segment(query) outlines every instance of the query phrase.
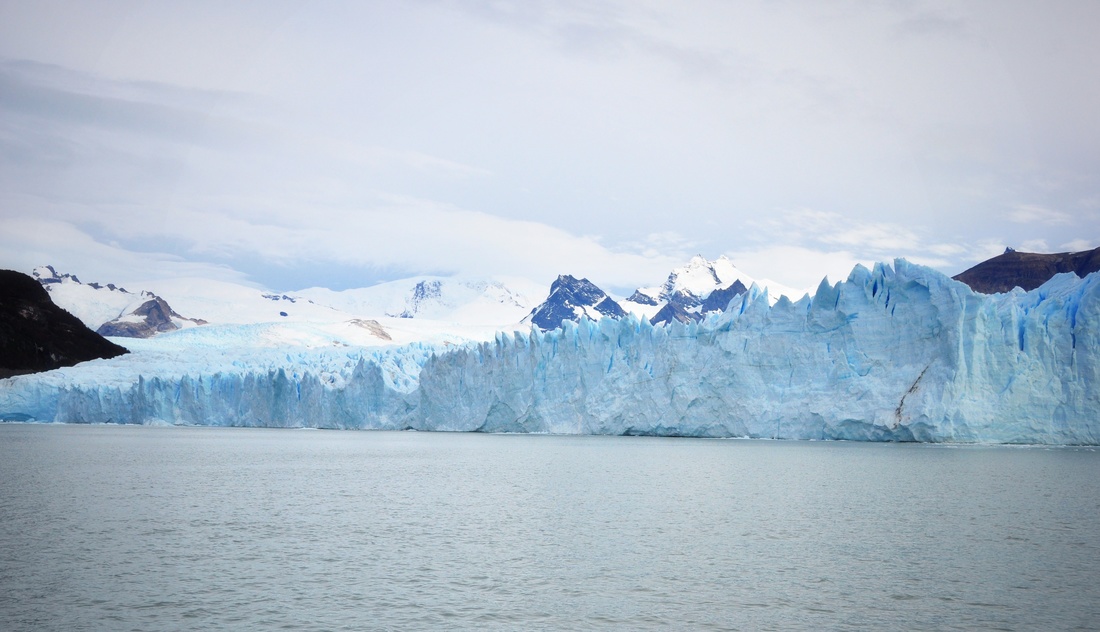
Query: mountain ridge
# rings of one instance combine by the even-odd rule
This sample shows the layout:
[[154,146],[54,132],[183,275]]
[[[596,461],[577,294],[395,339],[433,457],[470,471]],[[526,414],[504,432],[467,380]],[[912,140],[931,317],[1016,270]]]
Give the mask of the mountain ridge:
[[1008,292],[1017,287],[1029,291],[1041,285],[1058,273],[1072,272],[1082,278],[1088,274],[1100,270],[1100,248],[1083,251],[1044,254],[1040,253],[1020,252],[1009,248],[1002,254],[984,261],[951,278],[965,283],[975,291],[988,294]]
[[184,317],[171,308],[165,299],[151,292],[144,290],[136,294],[114,284],[84,283],[74,274],[60,273],[51,265],[36,267],[31,275],[45,290],[53,301],[72,313],[87,326],[103,336],[137,338],[148,338],[156,334],[208,323],[204,319]]

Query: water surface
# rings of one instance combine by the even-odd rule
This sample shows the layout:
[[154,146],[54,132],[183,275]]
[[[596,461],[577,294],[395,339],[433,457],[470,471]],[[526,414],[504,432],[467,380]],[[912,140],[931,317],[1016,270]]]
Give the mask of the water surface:
[[1100,454],[1088,448],[1024,448],[603,437],[0,424],[0,627],[11,630],[303,629],[1066,629],[1095,627],[1100,621]]

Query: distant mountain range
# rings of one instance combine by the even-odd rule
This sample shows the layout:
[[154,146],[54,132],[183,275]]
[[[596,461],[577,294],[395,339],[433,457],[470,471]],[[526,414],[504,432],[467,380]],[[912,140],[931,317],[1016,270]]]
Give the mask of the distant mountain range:
[[1100,270],[1100,248],[1085,251],[1047,254],[1019,252],[1010,248],[1000,255],[985,261],[953,277],[954,279],[965,283],[975,291],[988,294],[1008,292],[1017,286],[1027,291],[1040,286],[1056,274],[1060,273],[1073,272],[1079,277],[1083,277],[1090,273]]
[[[113,284],[83,283],[75,275],[57,272],[52,266],[37,267],[32,274],[55,302],[104,336],[143,338],[200,325],[292,322],[342,324],[380,341],[411,341],[450,332],[492,330],[535,326],[545,330],[559,327],[563,320],[622,318],[630,312],[657,325],[698,321],[722,310],[753,286],[767,287],[772,304],[783,294],[796,301],[802,294],[777,284],[750,278],[724,256],[711,260],[696,255],[686,265],[673,269],[662,284],[637,288],[628,298],[616,300],[588,279],[562,274],[548,288],[522,279],[501,280],[424,276],[342,291],[312,288],[291,293],[270,293],[243,285],[202,279],[167,279],[136,293]],[[1006,292],[1017,286],[1032,290],[1058,272],[1075,272],[1081,277],[1100,268],[1100,249],[1082,252],[1050,254],[1025,253],[1009,250],[954,277],[980,293]]]
[[723,311],[732,299],[745,292],[755,281],[743,273],[724,255],[711,262],[697,254],[687,265],[673,270],[662,286],[637,289],[624,303],[624,308],[628,311],[650,317],[651,324],[665,324],[673,321],[686,322],[699,321],[708,314]]
[[[534,308],[526,320],[544,330],[559,327],[563,320],[579,320],[583,315],[594,321],[602,316],[620,318],[631,312],[646,319],[656,326],[676,321],[684,323],[701,320],[710,314],[723,311],[735,297],[745,293],[755,281],[736,268],[725,255],[711,261],[697,254],[686,265],[673,270],[662,285],[639,288],[625,300],[617,303],[602,290],[586,279],[580,279],[567,275],[559,276],[545,302]],[[781,292],[794,293],[785,287]]]

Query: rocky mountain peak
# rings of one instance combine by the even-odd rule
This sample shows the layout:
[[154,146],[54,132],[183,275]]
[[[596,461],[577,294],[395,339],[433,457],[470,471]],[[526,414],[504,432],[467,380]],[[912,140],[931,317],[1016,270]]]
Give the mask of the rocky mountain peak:
[[559,327],[564,320],[579,320],[583,315],[594,321],[602,317],[622,318],[626,315],[622,308],[601,289],[585,278],[578,279],[570,275],[560,275],[552,284],[546,301],[534,308],[525,320],[545,330]]

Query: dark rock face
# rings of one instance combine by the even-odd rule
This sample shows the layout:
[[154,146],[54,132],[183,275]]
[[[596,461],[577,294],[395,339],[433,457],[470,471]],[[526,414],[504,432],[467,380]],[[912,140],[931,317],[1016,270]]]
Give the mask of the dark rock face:
[[717,311],[724,311],[735,297],[747,292],[747,289],[740,280],[737,280],[727,288],[716,289],[702,302],[700,311],[704,314]]
[[1041,285],[1058,273],[1073,272],[1081,277],[1100,269],[1100,248],[1092,250],[1072,253],[1045,254],[1017,252],[1010,249],[998,256],[981,263],[953,277],[954,279],[965,283],[974,291],[987,294],[1007,292],[1018,286],[1025,290],[1031,290]]
[[435,299],[439,299],[442,295],[442,283],[439,281],[420,281],[414,286],[411,301],[411,310],[407,308],[397,316],[401,318],[414,318],[416,314],[421,311],[421,306],[424,302]]
[[699,313],[689,311],[681,304],[670,301],[655,314],[649,321],[655,325],[671,323],[673,321],[677,321],[685,324],[702,319]]
[[650,296],[637,290],[627,299],[627,301],[643,305],[657,305],[658,301]]
[[68,366],[94,359],[115,357],[127,353],[126,349],[111,342],[87,328],[80,320],[55,305],[39,282],[31,277],[11,270],[0,270],[0,378],[21,374],[40,372]]
[[708,314],[725,310],[733,298],[747,291],[743,283],[738,280],[726,288],[722,288],[712,291],[706,298],[701,300],[693,294],[681,290],[670,295],[669,302],[650,319],[651,324],[657,325],[670,323],[674,320],[683,323],[688,323],[694,321],[700,321]]
[[618,319],[626,316],[626,312],[613,300],[608,296],[604,295],[604,297],[594,308],[597,312],[603,316],[607,316]]
[[105,336],[119,337],[148,338],[158,333],[177,330],[179,326],[171,319],[191,320],[197,324],[206,324],[200,319],[186,319],[178,314],[160,297],[155,296],[132,311],[100,326],[96,333]]
[[689,291],[683,290],[679,290],[671,293],[664,293],[663,297],[667,299],[668,303],[678,304],[686,309],[696,308],[702,304],[702,299]]
[[529,318],[533,324],[544,330],[560,327],[563,320],[575,320],[579,318],[576,308],[581,308],[592,316],[592,310],[601,316],[621,318],[626,315],[622,308],[599,288],[586,279],[577,279],[569,275],[562,275],[552,284],[548,298],[531,312]]

